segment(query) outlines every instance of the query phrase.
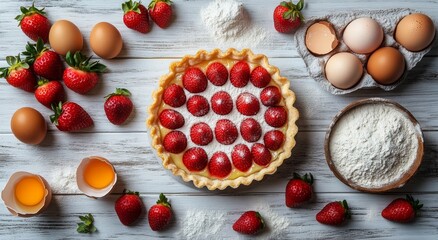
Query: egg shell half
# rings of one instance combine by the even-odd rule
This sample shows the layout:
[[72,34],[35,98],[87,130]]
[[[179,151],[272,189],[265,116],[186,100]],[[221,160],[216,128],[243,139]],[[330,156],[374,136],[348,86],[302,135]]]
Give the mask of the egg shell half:
[[329,53],[338,46],[339,42],[337,38],[335,30],[333,26],[330,22],[325,21],[321,21],[313,24],[308,28],[306,33],[305,42],[306,46],[310,52],[316,55],[324,55]]
[[52,26],[49,33],[49,40],[51,48],[57,53],[61,55],[65,56],[69,51],[73,53],[77,51],[81,51],[83,47],[83,37],[79,29],[76,25],[71,22],[67,20],[57,20]]
[[[76,177],[77,185],[80,191],[84,193],[87,196],[94,198],[100,198],[105,196],[109,194],[112,190],[117,181],[117,174],[115,169],[113,165],[105,158],[97,156],[91,156],[83,159],[79,165],[76,172]],[[102,161],[103,161],[112,167],[114,172],[114,177],[113,182],[106,187],[102,189],[97,189],[92,187],[88,185],[84,178],[84,172],[87,165],[90,161],[95,159]]]
[[123,46],[123,42],[122,37],[120,33],[116,27],[111,24],[107,22],[100,22],[94,26],[90,34],[90,46],[94,53],[102,58],[106,59],[110,59],[114,58],[118,56]]
[[34,109],[29,107],[24,107],[17,110],[13,115],[10,122],[11,130],[16,138],[22,142],[27,144],[36,145],[40,143],[45,139],[47,132],[47,125],[44,118],[41,113]]
[[[52,192],[50,187],[48,183],[44,178],[39,175],[34,174],[27,172],[22,171],[13,173],[7,182],[5,187],[1,193],[1,197],[5,205],[12,215],[22,217],[31,217],[39,214],[46,210],[50,204],[52,197]],[[34,206],[25,206],[19,203],[15,198],[15,187],[20,180],[25,177],[37,177],[43,183],[45,190],[44,198],[41,202]]]
[[410,51],[416,52],[422,50],[426,48],[433,42],[435,35],[436,30],[433,22],[429,16],[419,13],[413,13],[403,18],[397,25],[394,36],[397,42]]

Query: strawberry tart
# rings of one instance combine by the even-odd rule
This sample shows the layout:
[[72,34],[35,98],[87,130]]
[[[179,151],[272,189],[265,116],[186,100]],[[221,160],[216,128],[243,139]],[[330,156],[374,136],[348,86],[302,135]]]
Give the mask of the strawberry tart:
[[150,130],[153,146],[162,160],[163,166],[185,181],[192,181],[197,188],[206,187],[211,190],[224,189],[229,186],[235,188],[242,184],[247,186],[254,180],[261,181],[266,174],[273,174],[286,158],[290,157],[291,151],[295,144],[294,138],[298,130],[295,123],[299,115],[297,109],[293,107],[295,95],[289,88],[290,84],[289,80],[281,76],[278,68],[270,65],[266,56],[253,54],[249,49],[238,51],[232,48],[225,52],[216,49],[211,52],[200,51],[194,56],[186,56],[180,61],[171,64],[169,73],[160,79],[158,88],[153,94],[153,102],[149,108],[149,116],[146,124]]

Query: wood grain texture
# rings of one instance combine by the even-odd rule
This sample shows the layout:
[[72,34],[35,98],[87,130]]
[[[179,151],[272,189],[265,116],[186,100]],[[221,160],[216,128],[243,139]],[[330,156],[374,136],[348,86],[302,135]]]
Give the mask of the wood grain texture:
[[[435,239],[438,235],[437,221],[438,217],[438,103],[438,40],[432,50],[409,74],[405,82],[394,91],[386,92],[377,89],[363,90],[344,96],[334,96],[322,90],[308,74],[304,63],[295,50],[292,35],[276,33],[272,25],[272,12],[278,2],[259,0],[242,0],[253,21],[267,30],[271,38],[252,51],[269,56],[271,64],[278,66],[284,76],[291,80],[291,87],[297,96],[296,106],[300,112],[297,146],[293,150],[292,157],[279,168],[277,173],[247,187],[212,192],[196,188],[190,183],[183,183],[163,168],[150,145],[147,130],[145,126],[146,110],[151,101],[151,96],[160,76],[168,72],[169,63],[187,54],[193,54],[200,49],[212,49],[217,46],[200,21],[199,11],[211,1],[201,0],[175,0],[175,20],[169,28],[164,30],[154,26],[152,31],[145,35],[127,29],[122,22],[121,1],[86,0],[70,1],[64,0],[36,1],[36,5],[45,6],[52,24],[56,19],[69,19],[82,30],[86,44],[84,53],[90,54],[88,43],[89,33],[94,24],[101,21],[111,22],[121,31],[125,45],[119,59],[102,61],[110,70],[103,75],[99,84],[90,94],[80,95],[68,90],[68,99],[81,104],[95,120],[95,127],[76,133],[62,133],[51,125],[47,139],[40,146],[30,146],[20,143],[11,133],[9,122],[12,115],[18,108],[26,106],[34,107],[47,117],[52,112],[36,102],[33,95],[11,87],[4,80],[0,81],[0,185],[2,189],[11,174],[20,170],[41,174],[51,185],[56,186],[56,176],[65,171],[73,172],[81,159],[92,154],[107,157],[114,164],[119,176],[119,181],[112,195],[98,200],[88,198],[78,193],[73,179],[71,187],[62,188],[56,187],[54,200],[48,211],[37,217],[27,219],[12,217],[2,205],[0,209],[0,239],[185,239],[180,230],[184,227],[183,219],[188,211],[205,210],[225,212],[224,226],[220,234],[207,237],[211,239],[248,239],[231,231],[231,225],[243,211],[255,209],[261,211],[271,229],[260,235],[257,239]],[[325,162],[323,147],[325,131],[335,114],[352,101],[370,97],[383,97],[395,100],[411,111],[420,123],[425,135],[425,152],[424,161],[419,171],[406,186],[383,195],[360,193],[349,188],[336,179]],[[174,207],[175,219],[169,230],[159,233],[151,231],[145,217],[133,227],[128,228],[120,224],[114,212],[114,201],[125,188],[140,191],[147,208],[151,206],[161,192],[167,193]],[[303,14],[308,17],[324,15],[330,12],[363,9],[380,9],[406,7],[428,14],[438,23],[438,0],[368,1],[312,0],[307,3]],[[19,12],[19,5],[30,5],[31,1],[0,0],[0,8],[5,9],[0,16],[0,66],[5,66],[5,57],[22,51],[28,39],[21,31],[14,18]],[[311,171],[316,178],[315,185],[316,198],[309,204],[299,209],[287,209],[284,204],[284,187],[294,171],[302,173]],[[114,126],[107,121],[103,109],[104,96],[117,87],[128,88],[133,94],[135,112],[128,124],[121,126]],[[389,222],[380,217],[380,211],[394,198],[402,196],[406,193],[411,193],[425,204],[414,224],[402,225]],[[315,220],[315,214],[329,201],[347,199],[353,210],[353,217],[349,224],[337,228],[320,225]],[[79,216],[89,212],[95,216],[98,233],[91,235],[80,235],[75,231]],[[285,218],[288,230],[275,237],[271,234],[274,216]],[[206,239],[205,235],[194,239]]]

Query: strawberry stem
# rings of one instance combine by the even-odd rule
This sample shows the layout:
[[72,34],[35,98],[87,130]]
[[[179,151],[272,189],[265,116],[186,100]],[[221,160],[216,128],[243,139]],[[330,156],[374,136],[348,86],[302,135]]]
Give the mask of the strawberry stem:
[[134,195],[135,195],[139,196],[139,192],[133,191],[126,189],[124,189],[123,192],[123,194]]
[[130,0],[122,4],[122,8],[125,14],[130,11],[133,11],[139,14],[141,14],[139,7],[141,5],[141,1],[134,1]]
[[6,67],[0,68],[0,77],[2,77],[7,78],[12,71],[18,69],[23,68],[28,69],[29,67],[29,65],[25,62],[21,60],[20,55],[19,53],[16,57],[14,56],[8,56],[6,57],[6,61],[10,67]]
[[168,4],[170,6],[173,2],[170,0],[152,0],[148,6],[148,9],[153,10],[154,10],[155,7],[158,2],[162,2]]
[[285,19],[289,19],[293,21],[298,18],[302,21],[305,19],[300,11],[304,8],[304,0],[299,0],[299,1],[296,5],[290,1],[288,2],[284,1],[280,3],[280,5],[289,9],[289,10],[283,13],[283,18]]
[[171,205],[166,197],[162,192],[159,197],[159,201],[158,199],[156,203],[167,207],[170,208],[171,208]]
[[34,14],[39,14],[45,16],[46,14],[44,10],[46,8],[43,8],[39,9],[34,6],[34,2],[33,2],[31,7],[27,8],[22,6],[21,8],[20,6],[20,12],[21,10],[22,14],[16,16],[15,19],[19,22],[18,26],[22,25],[21,24],[21,22],[24,18],[24,17],[33,15]]

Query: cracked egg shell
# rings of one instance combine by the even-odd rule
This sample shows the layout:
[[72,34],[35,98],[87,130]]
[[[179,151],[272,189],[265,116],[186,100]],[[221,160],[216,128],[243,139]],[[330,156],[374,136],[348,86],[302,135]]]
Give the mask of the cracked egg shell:
[[[46,210],[50,203],[52,198],[52,194],[51,189],[48,183],[44,178],[39,175],[33,174],[28,172],[20,171],[12,174],[7,183],[5,187],[1,193],[1,197],[6,207],[12,215],[22,217],[31,217],[39,214]],[[40,185],[42,189],[38,189],[32,188],[31,190],[34,198],[35,198],[35,194],[42,198],[39,202],[27,204],[34,199],[28,200],[30,199],[24,200],[28,203],[21,203],[20,200],[23,202],[23,197],[20,197],[20,191],[30,191],[26,186],[20,185],[24,180],[29,180],[35,184]]]
[[105,196],[109,194],[112,190],[117,181],[117,174],[115,169],[111,163],[106,159],[102,157],[96,156],[91,156],[83,159],[79,165],[76,172],[76,179],[78,188],[82,192],[87,196],[94,198],[100,198]]
[[324,21],[320,21],[313,24],[307,29],[305,37],[305,44],[307,48],[312,54],[317,55],[324,55],[329,53],[332,51],[338,46],[339,42],[337,38],[335,30],[333,26],[330,22]]

